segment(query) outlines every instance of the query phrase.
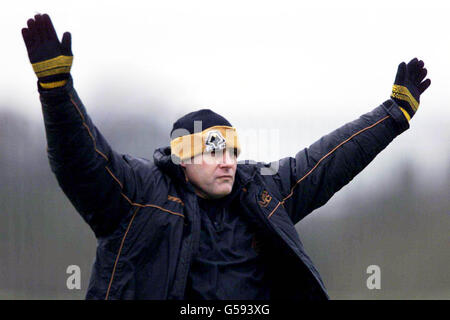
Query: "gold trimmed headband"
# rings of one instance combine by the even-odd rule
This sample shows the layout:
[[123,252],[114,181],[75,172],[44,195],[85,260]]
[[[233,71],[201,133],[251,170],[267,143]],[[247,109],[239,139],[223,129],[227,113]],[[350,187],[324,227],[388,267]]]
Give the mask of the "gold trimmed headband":
[[193,134],[184,135],[171,140],[170,147],[171,145],[171,154],[174,155],[182,161],[189,159],[203,153],[207,153],[216,150],[222,150],[226,148],[232,148],[237,150],[238,156],[240,152],[240,145],[237,133],[235,128],[228,126],[212,126],[200,132],[197,132]]

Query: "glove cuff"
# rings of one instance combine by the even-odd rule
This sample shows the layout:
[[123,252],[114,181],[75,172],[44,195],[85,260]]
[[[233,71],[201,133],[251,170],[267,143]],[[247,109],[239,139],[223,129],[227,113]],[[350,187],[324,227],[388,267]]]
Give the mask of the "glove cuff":
[[419,107],[419,103],[410,92],[408,88],[404,86],[394,84],[392,88],[392,92],[391,97],[394,98],[405,101],[409,104],[414,112],[415,113]]
[[413,117],[419,106],[419,103],[414,97],[406,86],[403,86],[394,84],[392,88],[392,92],[391,96],[399,105],[400,109],[408,121]]
[[411,116],[409,114],[404,108],[400,107],[399,107],[402,112],[408,121],[409,122],[411,118]]
[[64,86],[67,82],[67,80],[60,80],[62,81],[48,82],[50,83],[39,82],[39,83],[43,89],[51,89]]
[[63,86],[67,83],[67,76],[69,75],[73,60],[73,56],[60,55],[54,58],[38,62],[32,64],[33,69],[36,74],[43,89],[51,89]]

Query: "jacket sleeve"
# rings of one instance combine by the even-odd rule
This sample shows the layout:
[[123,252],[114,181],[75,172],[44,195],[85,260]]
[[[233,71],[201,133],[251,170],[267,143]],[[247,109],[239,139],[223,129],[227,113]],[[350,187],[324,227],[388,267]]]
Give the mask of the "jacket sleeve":
[[287,157],[279,161],[278,176],[279,182],[282,186],[283,198],[280,203],[286,208],[295,224],[315,209],[321,207],[338,191],[349,182],[360,172],[398,135],[409,128],[409,123],[396,103],[391,98],[370,112],[363,115],[358,119],[348,123],[320,139],[307,148],[297,153],[295,157]]
[[46,91],[39,87],[47,140],[47,150],[51,169],[54,173],[60,186],[71,202],[84,219],[90,226],[97,237],[107,235],[115,229],[120,221],[130,210],[136,190],[134,173],[127,157],[116,153],[110,146],[92,122],[73,87],[72,79],[69,79],[68,83],[62,87]]

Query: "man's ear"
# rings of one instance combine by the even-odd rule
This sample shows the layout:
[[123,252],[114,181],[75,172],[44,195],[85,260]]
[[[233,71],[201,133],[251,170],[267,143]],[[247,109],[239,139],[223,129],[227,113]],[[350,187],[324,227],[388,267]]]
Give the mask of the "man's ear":
[[181,160],[180,162],[180,166],[185,169],[186,167],[186,162],[187,164],[191,164],[195,163],[194,161],[194,157],[192,157],[189,159]]

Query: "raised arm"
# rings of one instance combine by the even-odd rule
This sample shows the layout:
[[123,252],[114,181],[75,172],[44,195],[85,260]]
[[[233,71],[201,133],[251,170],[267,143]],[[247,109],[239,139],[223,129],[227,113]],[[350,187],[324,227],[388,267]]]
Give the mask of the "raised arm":
[[414,115],[418,108],[420,95],[430,86],[430,79],[423,81],[427,73],[422,61],[413,59],[409,64],[400,63],[392,92],[392,98],[368,113],[323,137],[309,147],[297,153],[295,157],[285,158],[279,161],[278,179],[283,195],[281,203],[288,211],[294,223],[300,220],[315,209],[323,205],[338,191],[355,177],[362,170],[398,135],[409,128],[409,121]]
[[66,32],[59,43],[55,30],[48,15],[44,14],[28,20],[28,28],[21,29],[31,63],[38,78],[38,86],[44,119],[48,147],[47,148],[51,169],[55,174],[61,187],[72,203],[87,223],[91,226],[97,237],[107,235],[115,229],[122,218],[129,214],[132,208],[136,190],[134,172],[130,163],[130,158],[120,155],[113,151],[105,139],[92,122],[74,89],[70,73],[72,63],[71,40],[70,33]]

